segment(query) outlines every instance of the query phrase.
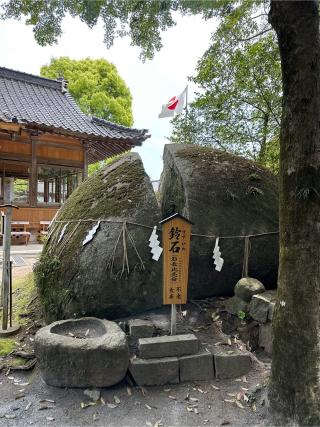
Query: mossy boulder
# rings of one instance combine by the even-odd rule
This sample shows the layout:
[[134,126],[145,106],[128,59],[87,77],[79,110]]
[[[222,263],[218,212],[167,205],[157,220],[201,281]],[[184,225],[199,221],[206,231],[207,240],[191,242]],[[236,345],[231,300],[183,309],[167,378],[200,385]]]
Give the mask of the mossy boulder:
[[[170,144],[165,146],[164,155],[164,167],[160,183],[160,198],[163,218],[178,212],[194,223],[192,233],[210,236],[240,236],[278,231],[278,187],[277,178],[268,170],[250,160],[211,148],[191,145]],[[242,276],[244,253],[244,238],[220,239],[219,245],[224,263],[221,272],[216,271],[212,257],[216,239],[210,237],[192,236],[191,243],[189,281],[189,298],[199,298],[213,296],[232,295],[235,284]],[[276,286],[278,262],[278,234],[272,234],[250,239],[249,275],[261,281],[268,288]]]
[[[151,183],[145,172],[139,154],[129,153],[98,171],[83,182],[73,193],[59,211],[50,236],[44,247],[40,260],[35,269],[36,282],[44,309],[47,322],[73,317],[92,316],[111,319],[137,313],[161,305],[161,264],[152,260],[148,240],[152,230],[131,223],[143,224],[152,227],[157,224],[160,218],[160,212]],[[98,220],[102,220],[93,240],[83,246],[83,241],[92,227],[96,225]],[[126,224],[125,243],[121,234],[124,221]],[[62,230],[68,222],[63,238],[59,241]]]

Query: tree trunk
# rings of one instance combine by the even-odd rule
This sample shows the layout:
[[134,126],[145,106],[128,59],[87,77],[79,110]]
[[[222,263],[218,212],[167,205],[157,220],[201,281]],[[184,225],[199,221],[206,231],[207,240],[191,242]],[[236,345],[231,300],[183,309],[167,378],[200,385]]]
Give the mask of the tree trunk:
[[320,130],[319,126],[320,112],[320,60],[319,19],[318,3],[313,1],[271,1],[269,20],[277,34],[281,58],[283,86],[283,109],[280,142],[280,247],[278,298],[273,324],[274,338],[272,370],[269,394],[272,408],[278,413],[302,425],[320,425],[320,250]]

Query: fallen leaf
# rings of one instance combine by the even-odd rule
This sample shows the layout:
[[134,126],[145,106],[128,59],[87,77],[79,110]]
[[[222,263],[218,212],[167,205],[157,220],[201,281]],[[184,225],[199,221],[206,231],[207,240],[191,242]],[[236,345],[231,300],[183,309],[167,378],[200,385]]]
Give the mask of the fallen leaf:
[[241,390],[246,391],[250,390],[249,389],[244,387],[241,387]]
[[238,378],[233,381],[240,382],[243,380],[241,378]]
[[53,417],[46,417],[46,420],[49,421],[53,421],[56,419]]
[[39,408],[37,409],[40,410],[44,410],[53,409],[57,407],[54,405],[44,405]]
[[106,405],[106,403],[103,397],[100,397],[100,401],[102,405]]
[[28,386],[30,383],[28,382],[24,383],[20,383],[19,386],[22,387]]
[[127,393],[130,397],[132,395],[132,391],[130,387],[127,386]]
[[215,390],[220,390],[220,388],[216,386],[211,384],[211,387]]
[[190,400],[196,402],[198,402],[198,399],[190,396],[189,399]]
[[236,398],[239,402],[240,401],[242,397],[242,394],[241,393],[237,393]]
[[232,344],[231,340],[232,339],[228,338],[227,342],[230,347]]
[[227,350],[227,354],[233,354],[235,352],[233,350],[229,350],[228,352]]
[[236,400],[236,402],[235,402],[238,407],[242,409],[246,409],[245,408],[240,402]]
[[25,390],[25,388],[18,390],[19,393],[23,393]]
[[246,382],[248,382],[246,376],[243,376],[242,378],[242,382],[248,383]]
[[19,394],[15,396],[15,400],[21,399],[21,398],[25,397],[25,394],[21,393],[22,394]]
[[162,420],[161,419],[157,421],[156,421],[154,425],[152,426],[154,427],[158,427],[162,426]]
[[188,406],[187,407],[187,411],[189,412],[193,412],[193,408]]
[[111,403],[107,403],[107,407],[111,409],[114,409],[118,407],[117,405]]
[[249,401],[249,397],[245,394],[243,395],[243,399],[246,403],[247,402]]
[[26,411],[31,407],[32,403],[30,401],[25,408]]
[[254,403],[252,406],[252,410],[255,411],[256,411],[256,406]]
[[167,397],[173,400],[176,400],[176,397],[171,395],[170,395]]
[[199,388],[196,390],[202,394],[206,393],[200,388]]
[[146,421],[146,425],[150,427],[153,427],[153,425],[150,421]]
[[85,334],[86,337],[89,333],[89,330],[88,328]]
[[226,393],[227,395],[231,397],[235,397],[236,395],[236,393]]
[[224,399],[225,402],[231,403],[235,403],[235,399]]
[[172,390],[169,388],[163,390],[166,392],[170,392]]
[[118,396],[114,395],[113,397],[114,401],[116,404],[120,404],[121,401],[120,400]]
[[76,336],[73,334],[74,333],[68,332],[68,335],[72,337]]
[[55,401],[51,399],[44,399],[40,400],[40,403],[48,402],[49,403],[55,403]]
[[90,406],[92,406],[96,405],[96,402],[90,402],[86,403],[82,402],[81,403],[80,405],[82,409],[84,409]]
[[196,408],[194,408],[194,412],[195,414],[199,414],[198,409]]
[[12,414],[5,414],[5,418],[8,419],[12,419],[16,418],[16,416]]
[[10,380],[14,380],[16,379],[12,376],[8,376],[8,379]]
[[209,420],[208,419],[204,419],[203,422],[205,424],[209,422]]
[[143,395],[144,396],[146,396],[147,393],[146,389],[145,389],[142,387],[140,388]]

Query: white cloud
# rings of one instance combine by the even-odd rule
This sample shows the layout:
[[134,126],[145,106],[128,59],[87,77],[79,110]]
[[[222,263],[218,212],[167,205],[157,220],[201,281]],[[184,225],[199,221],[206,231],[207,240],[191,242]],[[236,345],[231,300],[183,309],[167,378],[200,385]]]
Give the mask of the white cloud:
[[[94,29],[90,29],[78,19],[66,18],[63,24],[63,35],[56,46],[39,47],[34,40],[32,29],[21,22],[11,20],[1,21],[0,36],[2,41],[1,54],[1,66],[23,71],[29,73],[38,74],[42,65],[49,63],[51,57],[66,56],[76,59],[87,57],[96,58],[104,58],[114,63],[129,87],[133,97],[134,127],[148,129],[152,136],[144,143],[143,147],[137,149],[143,159],[146,170],[152,179],[158,179],[162,168],[162,149],[166,141],[165,137],[170,135],[171,127],[168,119],[158,119],[161,105],[174,95],[178,95],[187,84],[187,77],[193,74],[198,60],[209,45],[211,32],[216,28],[214,21],[203,21],[200,16],[176,17],[177,25],[163,33],[163,47],[160,52],[156,53],[154,60],[143,63],[139,60],[139,49],[130,45],[130,39],[117,39],[112,49],[107,50],[103,42],[103,28],[100,23]],[[190,100],[193,95],[192,84],[189,88]]]

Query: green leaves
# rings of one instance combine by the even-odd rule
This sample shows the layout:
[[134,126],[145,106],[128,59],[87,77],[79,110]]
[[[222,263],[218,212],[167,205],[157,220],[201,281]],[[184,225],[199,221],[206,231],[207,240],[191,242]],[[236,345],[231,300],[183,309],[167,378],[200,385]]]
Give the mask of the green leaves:
[[102,118],[122,125],[131,126],[133,123],[132,106],[132,98],[129,90],[124,81],[119,75],[115,66],[103,59],[93,60],[89,58],[77,61],[66,57],[61,57],[52,59],[49,65],[41,67],[41,76],[55,79],[59,77],[64,77],[68,82],[68,89],[84,113]]
[[174,129],[170,139],[174,142],[190,142],[205,145],[210,145],[254,159],[276,171],[278,167],[278,154],[282,91],[280,62],[277,44],[273,33],[267,32],[257,37],[253,37],[268,27],[267,16],[262,4],[244,1],[240,5],[221,17],[220,24],[212,38],[212,44],[198,63],[196,75],[191,79],[199,86],[200,90],[195,100],[189,107],[188,121],[181,117],[173,119]]

